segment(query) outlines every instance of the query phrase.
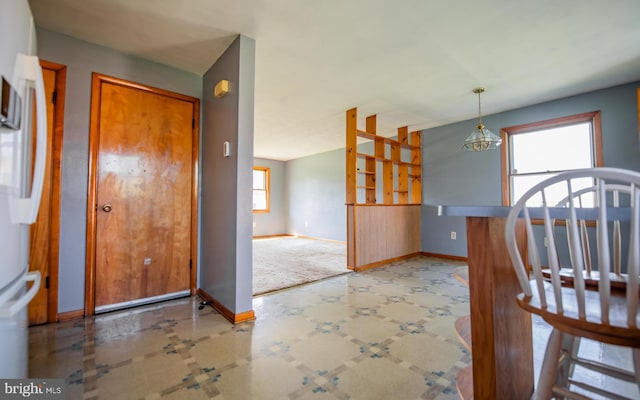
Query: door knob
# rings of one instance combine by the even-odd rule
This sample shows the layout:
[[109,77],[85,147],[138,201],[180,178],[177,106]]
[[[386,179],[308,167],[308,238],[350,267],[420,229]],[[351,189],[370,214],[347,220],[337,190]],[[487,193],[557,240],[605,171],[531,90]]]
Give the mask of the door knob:
[[108,203],[107,203],[103,205],[102,208],[103,211],[108,213],[109,212],[112,210],[112,205]]

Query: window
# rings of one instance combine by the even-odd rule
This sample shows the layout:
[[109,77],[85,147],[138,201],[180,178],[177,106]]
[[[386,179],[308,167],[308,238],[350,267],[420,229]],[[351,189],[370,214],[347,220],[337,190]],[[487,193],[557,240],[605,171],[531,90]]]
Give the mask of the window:
[[269,189],[270,191],[269,181],[270,169],[267,167],[261,167],[257,166],[253,168],[253,211],[265,213],[269,212]]
[[[501,132],[503,141],[502,168],[503,206],[513,205],[528,189],[545,179],[558,173],[569,170],[602,166],[600,115],[599,111],[505,128]],[[551,192],[547,194],[549,204],[554,204],[561,200],[561,195],[556,199]],[[594,183],[585,178],[584,187],[590,186]],[[541,204],[541,199],[532,199],[531,204],[536,203]]]

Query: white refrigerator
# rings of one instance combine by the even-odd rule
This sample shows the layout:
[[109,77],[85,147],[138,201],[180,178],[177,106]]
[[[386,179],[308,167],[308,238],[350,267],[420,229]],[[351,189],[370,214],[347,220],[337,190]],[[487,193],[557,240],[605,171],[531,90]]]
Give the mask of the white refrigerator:
[[[26,378],[28,371],[28,341],[27,306],[40,288],[40,272],[29,272],[29,227],[36,219],[42,190],[46,152],[46,114],[43,79],[36,52],[35,28],[27,0],[0,0],[0,228],[0,378]],[[33,121],[32,104],[36,103],[37,119]],[[35,161],[32,156],[35,139]],[[33,281],[29,288],[28,281]]]

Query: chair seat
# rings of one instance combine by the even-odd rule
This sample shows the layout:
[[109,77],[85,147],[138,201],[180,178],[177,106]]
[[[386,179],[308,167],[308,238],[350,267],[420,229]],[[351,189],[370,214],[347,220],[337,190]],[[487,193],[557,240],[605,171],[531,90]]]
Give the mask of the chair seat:
[[[552,326],[562,331],[580,337],[584,337],[610,344],[640,348],[640,330],[636,327],[628,327],[627,322],[625,299],[623,295],[612,293],[610,301],[609,323],[604,323],[601,318],[600,301],[600,296],[597,291],[589,290],[585,291],[586,320],[579,318],[577,304],[576,291],[570,287],[562,287],[562,293],[563,313],[558,313],[551,284],[545,284],[547,307],[543,309],[538,293],[534,286],[536,281],[531,281],[533,296],[526,298],[523,293],[518,295],[517,300],[520,307],[541,317]],[[636,316],[636,326],[640,326],[640,310]]]

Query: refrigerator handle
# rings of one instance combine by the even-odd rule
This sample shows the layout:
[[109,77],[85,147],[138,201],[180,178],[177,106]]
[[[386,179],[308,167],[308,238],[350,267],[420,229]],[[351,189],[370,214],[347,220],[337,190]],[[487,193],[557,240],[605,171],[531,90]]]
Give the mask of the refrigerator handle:
[[30,289],[19,299],[13,302],[7,302],[4,306],[0,308],[0,318],[11,318],[27,305],[35,296],[40,289],[41,279],[41,275],[39,271],[33,271],[24,275],[21,283],[33,281],[34,282]]
[[34,223],[37,217],[41,198],[46,166],[47,151],[47,115],[43,73],[37,56],[28,56],[20,54],[21,59],[17,61],[21,67],[21,78],[35,82],[36,112],[36,147],[33,180],[30,196],[26,198],[14,199],[11,214],[12,223],[17,223],[30,224]]

